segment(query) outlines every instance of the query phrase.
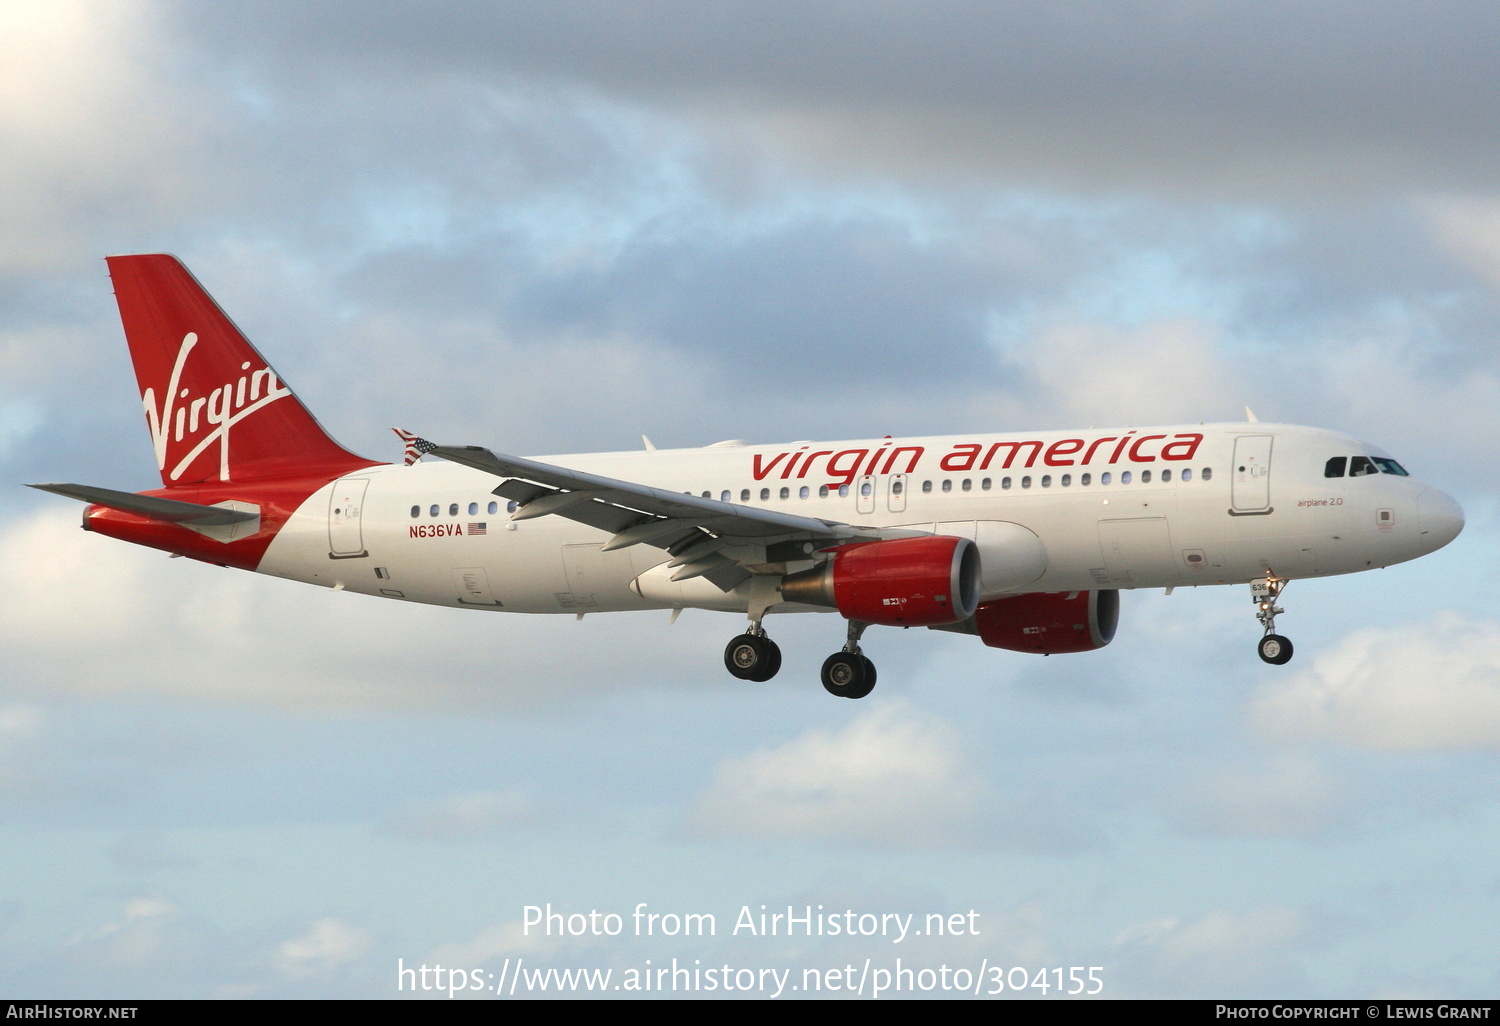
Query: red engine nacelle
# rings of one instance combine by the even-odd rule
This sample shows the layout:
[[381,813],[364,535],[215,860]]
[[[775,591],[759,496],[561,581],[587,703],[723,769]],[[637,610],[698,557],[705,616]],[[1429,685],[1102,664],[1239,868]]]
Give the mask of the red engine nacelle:
[[783,578],[781,593],[784,601],[835,607],[847,619],[892,626],[927,626],[953,624],[970,618],[978,607],[980,589],[980,555],[972,540],[951,536],[931,536],[848,545],[835,550],[832,558],[817,568]]
[[1104,647],[1113,639],[1118,624],[1119,598],[1116,589],[1068,593],[1033,593],[988,602],[979,606],[971,623],[972,631],[988,646],[1017,651],[1047,654],[1088,651]]

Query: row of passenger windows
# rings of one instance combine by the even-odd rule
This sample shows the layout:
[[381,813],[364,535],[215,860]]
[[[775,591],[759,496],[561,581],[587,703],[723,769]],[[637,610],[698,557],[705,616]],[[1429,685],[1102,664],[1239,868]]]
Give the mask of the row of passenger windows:
[[[460,503],[450,503],[447,507],[447,516],[459,516],[461,507]],[[428,516],[435,517],[442,515],[443,509],[441,504],[432,504],[428,509]],[[476,502],[470,502],[467,506],[467,515],[474,516],[479,514],[481,506]],[[493,515],[499,511],[499,504],[493,500],[487,503],[486,512]],[[413,505],[410,510],[410,517],[415,518],[421,517],[423,507],[419,505]],[[507,505],[507,513],[513,513],[517,508],[517,503],[511,500]]]
[[[1019,477],[1019,489],[1031,489],[1036,482],[1042,488],[1074,486],[1074,474],[1066,473],[1055,478],[1050,474],[1041,475],[1038,482],[1030,474]],[[827,485],[819,486],[816,493],[820,499],[833,494],[843,497],[850,495],[851,485],[843,484],[832,490]],[[957,491],[968,492],[975,490],[976,481],[970,477],[956,481]],[[905,483],[899,476],[889,482],[892,495],[902,495],[905,489]],[[937,490],[946,493],[955,491],[955,479],[944,479],[936,485]],[[1092,473],[1083,473],[1077,477],[1077,486],[1088,487],[1096,483]],[[995,480],[987,477],[977,480],[978,491],[993,491]],[[1103,487],[1115,483],[1112,471],[1098,474],[1097,483]],[[866,478],[859,486],[860,496],[869,497],[873,492],[873,483]],[[999,490],[1011,490],[1017,483],[1011,476],[999,478]],[[1133,482],[1133,471],[1119,472],[1118,483],[1127,486]],[[1182,482],[1192,482],[1194,474],[1193,468],[1183,468],[1178,479]],[[797,498],[804,499],[812,497],[811,487],[804,485],[797,488]],[[1165,483],[1173,482],[1173,469],[1160,470],[1159,481]],[[792,488],[784,486],[777,491],[777,498],[784,500],[792,498]],[[1139,482],[1144,484],[1153,482],[1153,470],[1140,471]],[[752,490],[746,488],[739,492],[739,503],[751,502]],[[924,494],[933,492],[936,486],[932,480],[923,480],[921,490]],[[760,488],[759,501],[771,501],[772,488]],[[1212,467],[1203,467],[1200,472],[1201,481],[1212,480]],[[720,492],[719,499],[726,502],[732,501],[732,491],[727,489]],[[702,498],[713,498],[712,491],[702,491]]]
[[[1035,481],[1032,475],[1020,476],[1018,483],[1020,490],[1032,489],[1034,482],[1043,488],[1074,486],[1074,474],[1066,473],[1055,478],[1050,474],[1045,474]],[[955,490],[955,479],[945,479],[935,485],[932,480],[923,480],[920,490],[925,494],[938,490],[946,494]],[[851,492],[851,486],[845,483],[832,490],[827,485],[819,486],[816,493],[820,499],[834,494],[846,498]],[[898,496],[904,493],[905,483],[900,475],[890,482],[890,493]],[[975,491],[975,479],[966,478],[956,482],[958,492]],[[978,490],[985,493],[994,489],[995,479],[987,477],[977,480]],[[1078,487],[1088,487],[1096,483],[1092,473],[1083,473],[1076,478]],[[999,478],[999,490],[1011,490],[1018,482],[1010,476]],[[1109,486],[1115,482],[1111,471],[1098,474],[1097,485]],[[864,479],[858,488],[863,498],[873,494],[873,482]],[[1177,479],[1182,482],[1192,482],[1194,475],[1193,468],[1182,468]],[[435,503],[426,508],[430,518],[443,515],[443,505]],[[1119,472],[1119,485],[1133,484],[1133,471]],[[1154,480],[1152,470],[1146,469],[1139,473],[1139,482],[1146,485]],[[1171,484],[1174,471],[1169,468],[1160,471],[1158,481]],[[792,498],[792,488],[783,485],[777,492],[778,499],[785,500]],[[447,516],[461,516],[461,503],[447,504]],[[467,515],[479,515],[481,507],[479,502],[469,502],[466,507]],[[812,494],[811,487],[804,485],[797,489],[797,498],[808,499]],[[1202,481],[1212,480],[1212,467],[1202,467],[1199,473]],[[760,488],[759,501],[771,501],[772,488]],[[499,503],[490,500],[484,510],[491,515],[499,513]],[[752,490],[747,488],[739,492],[739,502],[751,502]],[[412,505],[409,516],[416,519],[422,515],[423,506]],[[718,496],[722,502],[732,501],[732,491],[725,489]],[[506,513],[514,513],[519,505],[514,500],[506,503]],[[1331,473],[1334,461],[1330,461],[1327,476],[1342,476],[1342,468],[1338,474]],[[712,491],[702,491],[702,498],[713,498]],[[1386,472],[1405,474],[1400,469]]]
[[1379,457],[1355,456],[1351,457],[1339,456],[1329,459],[1325,465],[1325,478],[1341,478],[1346,476],[1353,477],[1359,477],[1382,473],[1405,477],[1409,474],[1399,463],[1392,459]]

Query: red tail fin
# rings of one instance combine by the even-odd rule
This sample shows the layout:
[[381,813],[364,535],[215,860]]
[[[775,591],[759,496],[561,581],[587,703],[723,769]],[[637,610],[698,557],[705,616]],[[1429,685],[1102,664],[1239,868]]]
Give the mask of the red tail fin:
[[334,442],[182,264],[169,254],[107,257],[116,296],[162,478],[166,487],[327,471],[332,478],[373,463],[352,454]]

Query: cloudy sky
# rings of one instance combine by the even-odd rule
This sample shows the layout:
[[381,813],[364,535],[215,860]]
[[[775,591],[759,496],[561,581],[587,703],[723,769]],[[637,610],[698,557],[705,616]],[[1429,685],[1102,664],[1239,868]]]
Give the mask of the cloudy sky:
[[[507,966],[807,968],[1099,966],[1110,996],[1492,996],[1499,990],[1500,632],[1492,582],[1500,565],[1494,437],[1500,398],[1500,9],[1468,3],[537,2],[197,4],[149,0],[11,0],[0,6],[0,921],[0,991],[15,996],[397,996],[398,964],[499,973]],[[377,459],[399,455],[389,427],[529,454],[783,439],[1240,419],[1242,411],[1366,437],[1463,502],[1469,528],[1444,552],[1375,574],[1292,585],[1280,625],[1298,644],[1288,668],[1261,664],[1251,606],[1241,589],[1125,593],[1119,639],[1100,653],[1040,660],[929,632],[868,634],[882,683],[863,703],[828,699],[814,673],[843,632],[829,616],[775,624],[787,667],[765,686],[732,683],[719,654],[741,621],[718,613],[502,618],[373,601],[164,557],[77,530],[78,505],[20,487],[39,480],[146,489],[157,480],[102,257],[163,250],[181,256],[341,442]],[[976,914],[977,935],[908,939],[731,936],[739,909]],[[651,911],[716,915],[716,937],[542,937],[523,928],[525,907],[628,913],[643,901]]]

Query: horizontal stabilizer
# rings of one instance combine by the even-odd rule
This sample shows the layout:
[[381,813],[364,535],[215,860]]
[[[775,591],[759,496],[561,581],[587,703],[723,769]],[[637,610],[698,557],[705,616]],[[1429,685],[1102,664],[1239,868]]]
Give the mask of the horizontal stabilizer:
[[225,526],[255,520],[260,515],[256,512],[240,511],[219,506],[204,505],[92,486],[62,483],[29,485],[48,492],[158,520],[198,527]]

